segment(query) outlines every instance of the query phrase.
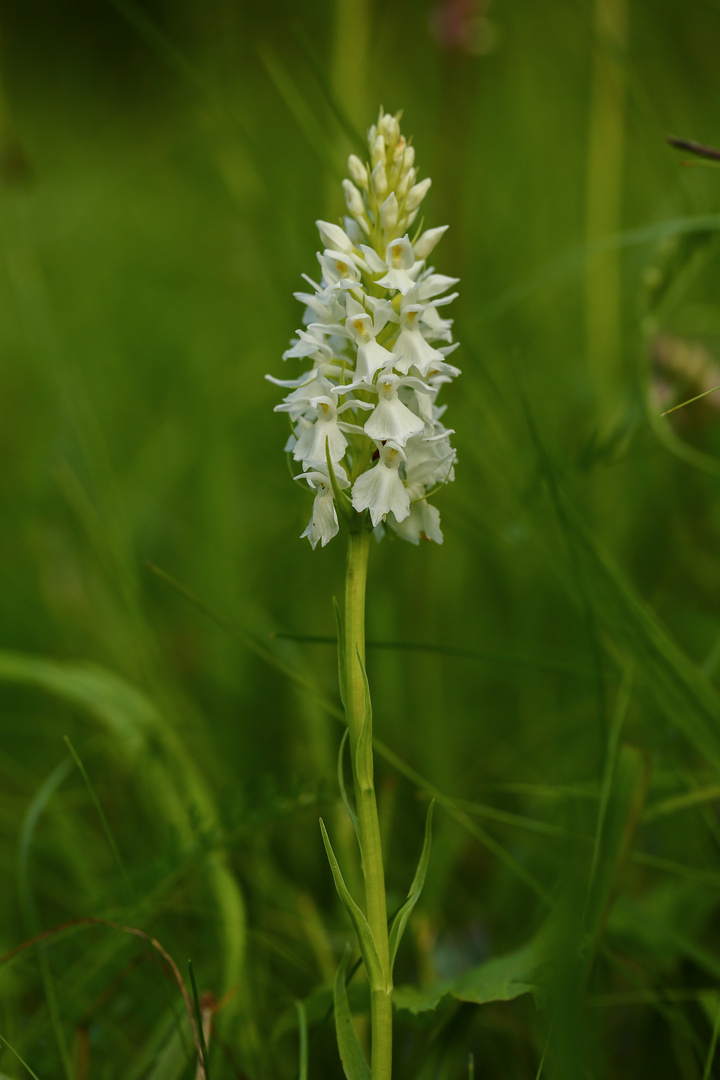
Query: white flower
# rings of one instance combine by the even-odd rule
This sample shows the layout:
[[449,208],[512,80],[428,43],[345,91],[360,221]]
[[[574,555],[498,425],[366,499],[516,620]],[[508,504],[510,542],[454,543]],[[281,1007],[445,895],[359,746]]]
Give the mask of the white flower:
[[343,457],[348,443],[338,420],[338,411],[334,398],[325,396],[310,398],[309,405],[315,410],[316,422],[303,432],[299,438],[293,454],[294,459],[302,462],[305,468],[309,465],[320,465],[326,462],[326,446],[333,464],[340,462]]
[[376,465],[367,472],[363,473],[354,483],[352,495],[352,505],[357,511],[368,510],[374,527],[389,513],[393,513],[397,521],[402,521],[410,512],[410,502],[408,493],[399,475],[398,470],[404,455],[400,447],[388,443],[379,448],[380,457]]
[[400,387],[419,382],[410,378],[402,378],[393,374],[382,374],[377,383],[378,403],[364,427],[365,433],[377,442],[391,440],[399,447],[404,447],[410,437],[424,430],[425,424],[423,419],[412,411],[399,399],[398,392]]
[[388,270],[387,274],[376,283],[387,288],[398,290],[404,295],[414,287],[415,281],[408,271],[415,266],[416,262],[412,246],[406,233],[403,238],[395,239],[387,246],[385,260]]
[[388,518],[388,523],[399,536],[411,543],[418,545],[422,539],[431,540],[439,544],[443,544],[443,536],[440,526],[440,515],[436,507],[424,499],[411,503],[409,515],[399,523],[396,518]]
[[405,447],[406,461],[405,471],[408,485],[415,498],[425,490],[430,490],[441,483],[450,482],[453,478],[453,465],[455,458],[455,451],[450,445],[448,432],[441,430],[439,434],[431,440],[418,437],[410,439]]
[[[337,533],[339,528],[333,490],[327,471],[317,469],[300,475],[297,479],[306,479],[309,485],[316,491],[311,518],[300,538],[308,538],[314,550],[319,539],[323,548]],[[334,472],[339,488],[344,489],[350,486],[346,475],[341,466],[336,466]]]
[[330,249],[326,249],[323,253],[317,256],[323,271],[323,277],[328,286],[334,289],[345,289],[351,287],[360,281],[360,273],[353,258],[345,253]]
[[420,376],[426,376],[433,366],[443,362],[443,354],[437,349],[433,348],[424,336],[420,327],[419,316],[423,314],[424,309],[420,304],[406,306],[401,315],[401,332],[395,344],[395,351],[400,355],[400,360],[395,366],[400,372],[407,373],[412,366]]
[[377,371],[392,365],[395,356],[376,341],[373,320],[370,315],[362,313],[347,319],[345,325],[347,333],[357,347],[357,357],[353,387],[365,382],[372,384],[373,378]]
[[[461,373],[446,358],[456,346],[452,340],[453,321],[439,311],[457,296],[450,291],[458,279],[436,273],[426,261],[446,230],[446,226],[428,229],[411,239],[411,225],[430,186],[429,179],[419,179],[414,150],[400,132],[399,118],[382,112],[368,134],[368,162],[352,154],[348,163],[350,178],[342,182],[348,211],[341,224],[318,219],[320,282],[303,275],[307,289],[294,295],[304,306],[302,325],[282,357],[294,366],[288,378],[267,377],[287,395],[275,410],[287,413],[292,427],[285,449],[302,468],[299,478],[315,491],[312,517],[304,533],[313,547],[326,544],[338,531],[339,519],[328,472],[328,458],[341,488],[348,488],[353,475],[352,506],[380,529],[385,518],[398,535],[414,544],[424,537],[442,543],[438,512],[428,499],[454,476],[455,453],[450,442],[451,431],[441,423],[445,407],[437,404],[439,393]],[[362,427],[358,420],[362,411],[369,413]]]
[[313,331],[308,332],[300,330],[297,331],[298,338],[290,349],[286,350],[281,357],[285,360],[291,358],[313,357],[317,356],[325,360],[332,360],[332,351],[325,343],[320,335]]

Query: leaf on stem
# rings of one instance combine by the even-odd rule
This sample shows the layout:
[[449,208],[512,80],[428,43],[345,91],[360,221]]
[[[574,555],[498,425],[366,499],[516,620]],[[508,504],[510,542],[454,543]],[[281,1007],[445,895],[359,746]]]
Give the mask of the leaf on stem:
[[480,1005],[498,1001],[508,1001],[529,993],[533,994],[538,1005],[545,1003],[546,999],[544,972],[550,952],[547,928],[542,928],[534,938],[523,947],[505,955],[493,958],[453,978],[440,980],[427,987],[402,986],[395,989],[393,997],[395,1007],[407,1010],[416,1015],[426,1011],[434,1010],[445,996],[450,996],[458,1001]]
[[349,736],[349,730],[346,730],[341,741],[338,756],[338,782],[342,799],[346,809],[352,821],[356,834],[359,840],[359,825],[357,816],[350,802],[347,792],[344,780],[343,761],[344,749]]
[[371,989],[380,990],[385,989],[385,981],[373,936],[365,915],[353,899],[345,883],[336,857],[323,822],[320,818],[320,825],[323,841],[337,891],[350,918],[358,940],[360,951],[364,961]]
[[352,1019],[349,1005],[346,982],[346,969],[351,950],[347,946],[334,980],[334,1011],[337,1042],[344,1073],[347,1080],[370,1080],[371,1072],[362,1050]]
[[397,951],[411,913],[418,900],[423,889],[430,857],[432,833],[432,817],[435,803],[433,799],[428,808],[426,820],[424,842],[418,866],[406,900],[395,916],[389,933],[390,972],[392,972]]
[[372,708],[368,681],[365,667],[358,648],[356,646],[356,656],[363,680],[364,692],[364,706],[363,721],[355,752],[355,768],[360,790],[365,791],[372,791],[374,784],[373,749],[372,728]]

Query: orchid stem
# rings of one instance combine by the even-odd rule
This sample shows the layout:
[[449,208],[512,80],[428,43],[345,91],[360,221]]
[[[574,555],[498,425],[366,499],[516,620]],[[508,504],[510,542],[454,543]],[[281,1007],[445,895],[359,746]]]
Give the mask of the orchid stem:
[[374,785],[359,782],[356,764],[356,749],[365,714],[365,684],[359,658],[365,665],[365,597],[369,548],[371,535],[365,515],[358,515],[351,524],[348,552],[344,618],[344,660],[345,706],[350,742],[359,836],[365,884],[366,915],[374,939],[384,978],[384,986],[371,986],[371,1080],[390,1080],[392,1071],[392,974],[390,968],[385,885],[381,839]]

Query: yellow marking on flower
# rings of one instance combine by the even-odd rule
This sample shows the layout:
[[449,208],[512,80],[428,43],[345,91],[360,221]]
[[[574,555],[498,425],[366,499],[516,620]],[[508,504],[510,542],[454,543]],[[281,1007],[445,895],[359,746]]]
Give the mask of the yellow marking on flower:
[[359,318],[353,321],[353,325],[360,335],[360,336],[365,337],[367,334],[367,332],[364,320]]
[[344,277],[348,275],[348,267],[346,262],[340,261],[336,261],[336,267],[342,276]]
[[324,402],[320,402],[320,408],[322,409],[323,413],[327,415],[330,411],[330,407],[328,403]]
[[402,244],[396,244],[391,248],[391,252],[394,262],[399,262],[402,256],[403,252],[403,248]]

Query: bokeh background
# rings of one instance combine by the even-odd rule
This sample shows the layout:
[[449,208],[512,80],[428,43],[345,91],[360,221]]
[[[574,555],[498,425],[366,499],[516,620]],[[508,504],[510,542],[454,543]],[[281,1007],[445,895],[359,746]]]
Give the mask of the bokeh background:
[[[1,1075],[50,1077],[172,1080],[196,1075],[185,1005],[157,950],[127,927],[158,939],[190,989],[189,957],[211,1026],[210,1076],[281,1080],[298,1074],[297,999],[308,1002],[311,1077],[340,1078],[326,991],[349,933],[323,854],[316,819],[328,820],[350,882],[359,887],[353,842],[339,805],[336,759],[340,735],[333,646],[332,595],[343,591],[343,539],[315,551],[299,538],[311,510],[282,459],[287,427],[265,373],[285,374],[280,357],[300,320],[301,273],[316,274],[316,219],[341,216],[344,163],[383,104],[413,137],[421,177],[432,176],[425,223],[451,226],[433,258],[438,271],[462,278],[454,312],[461,376],[446,395],[459,458],[456,483],[438,495],[446,543],[416,548],[389,537],[371,553],[368,622],[369,651],[390,899],[400,903],[413,873],[429,794],[439,797],[431,871],[398,964],[397,981],[424,990],[541,939],[554,917],[553,947],[511,976],[545,989],[504,1002],[497,986],[446,995],[435,1010],[398,1010],[396,1076],[423,1080],[477,1076],[710,1077],[718,1017],[720,844],[719,393],[661,417],[662,411],[720,385],[720,309],[717,304],[720,173],[665,144],[668,134],[720,144],[720,5],[713,0],[520,0],[241,2],[229,0],[28,0],[2,5],[0,39],[0,953],[70,920],[98,918],[123,926],[77,923],[2,962],[0,981]],[[360,975],[354,997],[358,1030],[367,1037]]]

